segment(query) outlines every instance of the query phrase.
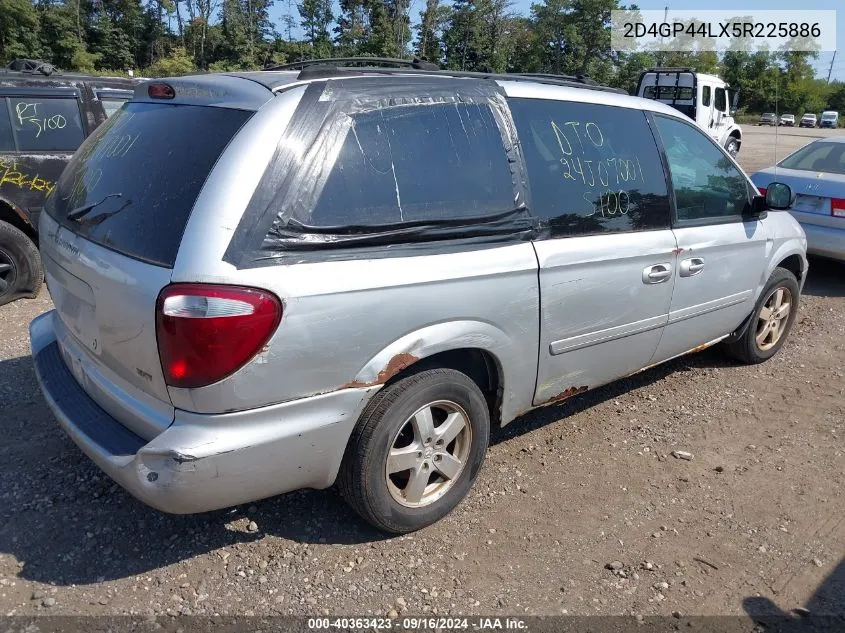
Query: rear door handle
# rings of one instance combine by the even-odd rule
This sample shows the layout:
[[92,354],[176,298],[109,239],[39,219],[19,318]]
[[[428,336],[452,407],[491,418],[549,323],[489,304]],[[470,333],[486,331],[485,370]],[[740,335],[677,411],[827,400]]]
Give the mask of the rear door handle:
[[645,268],[642,274],[642,281],[646,284],[655,284],[664,282],[672,276],[671,263],[663,263],[650,266]]
[[691,258],[685,259],[680,262],[680,266],[679,275],[682,277],[691,277],[701,272],[704,268],[704,262],[703,258],[699,258]]

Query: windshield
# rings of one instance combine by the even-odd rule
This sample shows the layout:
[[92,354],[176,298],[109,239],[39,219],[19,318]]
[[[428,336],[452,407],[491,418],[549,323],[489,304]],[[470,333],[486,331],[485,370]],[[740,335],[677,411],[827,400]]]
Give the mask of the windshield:
[[836,118],[838,114],[834,113],[823,113],[822,115],[822,119],[825,120],[832,120]]
[[226,145],[251,114],[243,111],[212,107],[154,104],[128,102],[92,134],[70,161],[46,207],[48,214],[71,231],[112,250],[156,265],[173,266],[184,229],[196,198],[209,173]]
[[845,174],[845,143],[820,141],[812,143],[800,149],[780,162],[779,166],[791,169],[839,174]]

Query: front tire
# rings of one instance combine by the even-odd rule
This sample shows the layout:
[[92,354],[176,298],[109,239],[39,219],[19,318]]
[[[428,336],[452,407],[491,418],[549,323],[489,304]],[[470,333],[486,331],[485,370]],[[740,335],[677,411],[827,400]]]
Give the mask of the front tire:
[[728,153],[734,158],[738,155],[740,144],[738,140],[734,137],[730,137],[727,142],[725,148]]
[[0,306],[4,305],[22,297],[32,297],[36,296],[42,284],[43,274],[41,260],[37,247],[27,235],[15,227],[7,223],[0,221]]
[[438,368],[424,371],[408,376],[385,388],[373,397],[356,425],[346,449],[339,477],[339,487],[345,499],[364,519],[383,531],[399,534],[418,530],[443,518],[461,502],[472,486],[483,463],[488,445],[490,420],[488,404],[479,387],[466,375],[455,370]]
[[746,364],[756,364],[761,363],[775,355],[786,341],[797,313],[800,294],[798,282],[793,273],[783,268],[775,268],[756,305],[751,321],[742,337],[727,345],[727,350],[731,356]]

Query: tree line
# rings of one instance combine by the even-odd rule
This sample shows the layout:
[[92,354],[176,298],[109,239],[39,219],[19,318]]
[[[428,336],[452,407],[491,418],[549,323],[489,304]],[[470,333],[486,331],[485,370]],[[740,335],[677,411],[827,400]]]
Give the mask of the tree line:
[[271,0],[0,0],[0,64],[16,58],[42,59],[63,70],[124,75],[131,69],[136,76],[164,76],[194,72],[257,69],[292,61],[339,56],[417,57],[441,64],[446,69],[503,72],[536,72],[574,75],[585,74],[599,82],[633,91],[641,70],[652,65],[693,66],[700,71],[716,73],[741,90],[740,105],[742,111],[819,112],[825,109],[845,110],[845,84],[816,78],[812,64],[817,53],[729,52],[611,53],[609,32],[611,11],[626,8],[616,0],[545,0],[532,4],[528,15],[519,15],[508,0],[427,0],[417,16],[411,16],[410,0],[340,0],[337,8],[332,0],[278,0],[286,10],[277,24],[270,19]]

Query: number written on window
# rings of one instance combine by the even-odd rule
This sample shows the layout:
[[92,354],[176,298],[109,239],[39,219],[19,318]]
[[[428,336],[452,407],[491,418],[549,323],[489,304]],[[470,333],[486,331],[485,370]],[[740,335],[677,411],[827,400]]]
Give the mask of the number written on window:
[[669,228],[669,203],[665,180],[657,148],[644,114],[637,110],[590,104],[534,99],[511,99],[509,103],[516,125],[527,166],[531,193],[531,212],[549,225],[553,236],[583,235],[610,232]]
[[84,137],[79,109],[76,99],[62,98],[14,98],[9,100],[10,112],[18,151],[74,151],[81,143]]

